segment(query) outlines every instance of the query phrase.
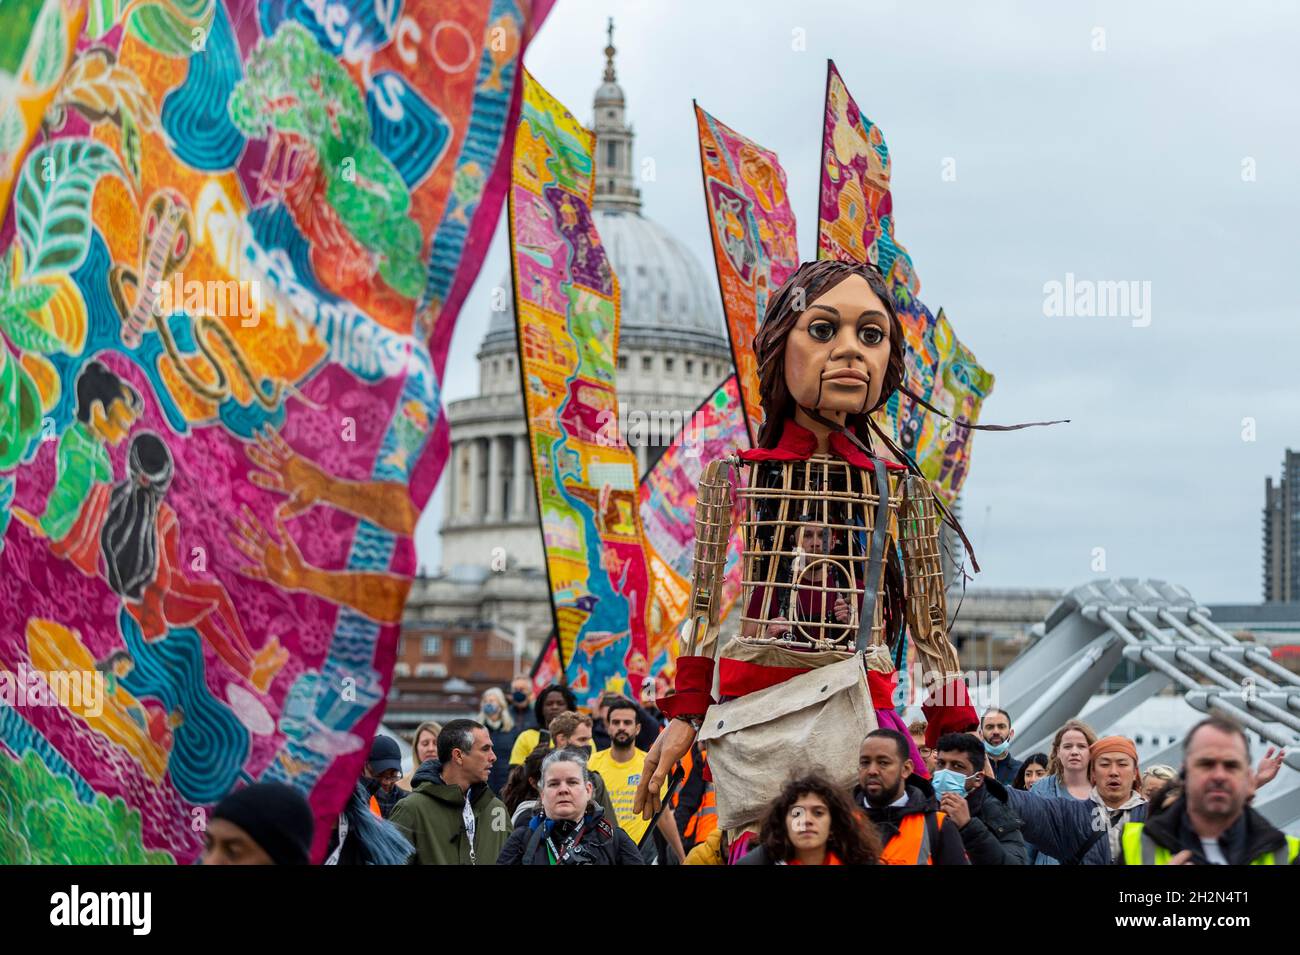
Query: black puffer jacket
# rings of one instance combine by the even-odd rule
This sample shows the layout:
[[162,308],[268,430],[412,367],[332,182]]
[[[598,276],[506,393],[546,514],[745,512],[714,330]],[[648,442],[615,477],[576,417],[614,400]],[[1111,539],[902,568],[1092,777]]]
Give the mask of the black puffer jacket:
[[[582,824],[582,830],[573,850],[567,852],[561,864],[588,865],[644,865],[643,859],[635,844],[625,831],[611,825],[604,817],[604,810],[599,806],[590,806]],[[576,827],[575,823],[563,820],[551,821],[538,812],[521,821],[509,837],[497,861],[497,865],[550,865],[547,836],[558,846],[563,846]]]
[[1006,788],[995,779],[984,777],[982,785],[966,796],[972,819],[964,827],[959,829],[964,847],[972,865],[1027,865],[1027,852],[1021,831],[1021,821],[1010,807]]

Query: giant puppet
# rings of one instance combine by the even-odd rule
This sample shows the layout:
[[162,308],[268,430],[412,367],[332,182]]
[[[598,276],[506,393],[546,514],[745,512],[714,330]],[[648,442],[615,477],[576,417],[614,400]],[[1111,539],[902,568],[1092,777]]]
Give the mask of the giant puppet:
[[[847,786],[855,779],[858,746],[865,734],[882,725],[902,730],[893,699],[905,628],[911,632],[930,692],[923,709],[933,733],[970,730],[978,725],[949,636],[937,531],[946,514],[926,480],[870,418],[903,385],[907,348],[884,277],[874,265],[826,260],[802,264],[774,294],[753,342],[763,419],[755,447],[709,463],[699,483],[691,606],[673,691],[657,702],[673,720],[648,755],[636,805],[653,812],[663,779],[697,739],[706,744],[717,793],[718,825],[737,831],[754,822],[796,764],[819,765]],[[740,500],[743,578],[738,630],[720,633],[719,597],[736,496]]]

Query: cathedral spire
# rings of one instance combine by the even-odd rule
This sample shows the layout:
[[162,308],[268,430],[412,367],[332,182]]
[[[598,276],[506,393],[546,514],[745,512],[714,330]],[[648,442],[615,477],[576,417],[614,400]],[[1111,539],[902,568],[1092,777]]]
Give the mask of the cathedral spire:
[[634,182],[632,159],[634,134],[630,125],[625,122],[625,100],[623,90],[617,82],[614,63],[613,20],[611,16],[607,23],[607,40],[603,81],[595,94],[593,129],[597,138],[596,175],[593,208],[608,211],[618,211],[639,214],[641,206],[640,193]]
[[613,18],[609,17],[607,25],[607,45],[604,50],[606,57],[606,65],[603,78],[605,83],[616,83],[616,78],[614,64],[614,56],[616,49],[613,45]]

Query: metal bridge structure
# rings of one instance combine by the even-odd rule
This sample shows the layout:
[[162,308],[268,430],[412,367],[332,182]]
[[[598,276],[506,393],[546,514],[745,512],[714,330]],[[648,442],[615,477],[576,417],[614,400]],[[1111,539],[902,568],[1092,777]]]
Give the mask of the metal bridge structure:
[[[1300,676],[1277,664],[1266,647],[1240,640],[1215,624],[1208,613],[1184,588],[1163,581],[1122,578],[1089,583],[1069,590],[1044,621],[1041,636],[1005,669],[992,688],[1001,707],[1015,714],[1016,752],[1046,752],[1057,729],[1069,718],[1078,717],[1116,666],[1127,658],[1146,672],[1083,716],[1101,736],[1146,699],[1171,687],[1189,705],[1189,724],[1214,710],[1235,719],[1265,744],[1286,748],[1285,765],[1300,772]],[[1300,814],[1300,778],[1286,773],[1292,784],[1280,778],[1259,791],[1252,806],[1278,828],[1292,828]],[[1182,764],[1181,740],[1144,759],[1148,763]]]

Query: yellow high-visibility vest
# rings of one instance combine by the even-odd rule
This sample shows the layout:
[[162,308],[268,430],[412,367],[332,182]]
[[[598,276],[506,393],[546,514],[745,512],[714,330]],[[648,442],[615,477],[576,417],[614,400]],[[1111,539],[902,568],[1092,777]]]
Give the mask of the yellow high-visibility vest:
[[[1125,865],[1168,865],[1174,853],[1150,839],[1143,839],[1145,823],[1126,823],[1121,836],[1122,853]],[[1275,851],[1265,853],[1250,861],[1249,865],[1267,865],[1290,864],[1300,855],[1300,838],[1287,836],[1287,856],[1285,862],[1279,862],[1277,857],[1279,853]]]

